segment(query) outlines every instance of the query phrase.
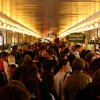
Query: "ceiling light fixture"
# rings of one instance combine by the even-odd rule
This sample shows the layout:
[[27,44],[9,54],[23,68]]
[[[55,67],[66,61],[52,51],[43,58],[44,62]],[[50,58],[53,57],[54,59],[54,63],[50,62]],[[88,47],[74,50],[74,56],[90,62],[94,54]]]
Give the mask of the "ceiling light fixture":
[[[81,31],[86,31],[98,28],[100,27],[100,23],[99,25],[100,21],[100,11],[97,12],[86,19],[79,23],[78,23],[75,25],[69,28],[65,31],[59,34],[59,37],[67,36],[69,34],[76,32],[81,32],[79,31],[83,32]],[[80,31],[78,30],[81,29]]]
[[[12,31],[18,32],[18,33],[23,33],[28,35],[35,36],[36,38],[40,38],[41,36],[39,34],[35,33],[35,32],[24,26],[25,26],[17,22],[18,22],[5,15],[3,13],[0,12],[0,28],[2,28],[7,30],[12,30]],[[2,23],[3,23],[3,24]],[[9,25],[8,25],[9,24]],[[8,26],[7,25],[8,25]]]

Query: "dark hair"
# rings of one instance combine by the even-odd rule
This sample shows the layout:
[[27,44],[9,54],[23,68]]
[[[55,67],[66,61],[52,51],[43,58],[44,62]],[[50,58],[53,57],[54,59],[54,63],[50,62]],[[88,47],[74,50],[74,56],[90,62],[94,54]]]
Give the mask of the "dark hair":
[[72,66],[73,70],[83,70],[85,67],[85,61],[81,58],[75,58],[73,62],[72,61]]
[[1,58],[4,58],[8,56],[9,54],[7,52],[3,51],[1,53]]
[[12,50],[15,51],[17,50],[18,46],[19,45],[14,45],[13,47],[12,45]]
[[38,85],[38,81],[39,81],[37,77],[34,73],[28,72],[27,73],[23,73],[20,78],[20,81],[24,84],[26,88],[30,93],[30,94],[34,93],[34,92],[36,89]]
[[30,100],[30,96],[28,92],[25,88],[20,87],[16,85],[17,86],[12,86],[8,85],[6,86],[5,86],[1,88],[0,89],[0,100]]
[[98,68],[99,70],[100,67],[100,58],[96,58],[98,59],[94,59],[91,64],[92,75]]
[[65,48],[64,51],[65,54],[68,54],[70,50],[68,49],[70,48]]
[[25,72],[27,72],[27,69],[25,67],[21,66],[19,67],[17,67],[14,72],[12,78],[14,80],[20,80],[21,75]]
[[29,50],[31,50],[32,46],[33,45],[29,45],[27,46]]
[[1,71],[0,74],[0,87],[4,86],[5,85],[6,85],[5,75],[4,74],[3,75]]
[[48,89],[49,89],[50,92],[52,89],[53,84],[54,80],[53,79],[54,74],[50,71],[48,70],[46,70],[41,73],[41,77],[46,84]]
[[61,69],[63,66],[64,65],[68,64],[66,63],[70,61],[69,60],[63,59],[62,58],[59,62],[58,67],[59,65],[59,69]]
[[50,48],[46,50],[47,53],[51,55],[52,55],[53,51],[54,50]]
[[60,52],[59,56],[59,60],[64,59],[65,55],[65,52]]
[[16,68],[16,65],[14,64],[10,64],[12,65],[7,66],[12,69]]
[[45,60],[43,68],[45,70],[50,70],[56,66],[56,62],[53,60]]
[[75,49],[80,48],[82,46],[78,44],[75,46]]
[[95,54],[96,53],[89,52],[86,56],[86,60],[89,61],[93,60],[92,59],[93,56],[94,58]]
[[25,61],[23,65],[23,67],[25,67],[26,68],[28,72],[34,72],[32,73],[36,74],[38,73],[38,69],[34,63],[35,62],[29,61]]
[[90,50],[86,50],[85,52],[85,56],[86,55],[92,51]]

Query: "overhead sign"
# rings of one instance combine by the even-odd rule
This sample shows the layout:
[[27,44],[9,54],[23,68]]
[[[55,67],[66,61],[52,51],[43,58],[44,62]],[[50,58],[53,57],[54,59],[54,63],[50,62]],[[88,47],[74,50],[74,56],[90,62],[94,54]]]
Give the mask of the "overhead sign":
[[74,33],[70,34],[66,37],[69,42],[75,42],[84,43],[85,41],[86,36],[84,34],[80,33]]

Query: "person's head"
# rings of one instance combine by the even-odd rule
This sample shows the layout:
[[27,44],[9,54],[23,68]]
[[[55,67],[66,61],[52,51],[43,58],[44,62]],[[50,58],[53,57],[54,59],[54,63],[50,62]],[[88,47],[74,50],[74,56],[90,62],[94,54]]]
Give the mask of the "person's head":
[[85,56],[86,55],[92,51],[90,50],[86,50],[85,52]]
[[25,67],[21,66],[19,67],[17,67],[14,72],[12,78],[14,80],[20,80],[21,75],[25,72],[27,72],[27,69]]
[[6,62],[8,59],[9,54],[7,52],[3,51],[1,53],[1,58],[3,58]]
[[8,64],[11,65],[15,65],[17,68],[18,66],[16,63],[15,57],[13,55],[9,55],[8,58]]
[[15,44],[12,48],[12,51],[16,51],[18,48],[17,44],[16,46]]
[[77,44],[75,47],[75,50],[79,52],[83,51],[82,50],[82,49],[81,45]]
[[81,58],[75,58],[73,62],[72,61],[72,66],[73,70],[80,71],[78,70],[83,70],[85,67],[85,61]]
[[28,50],[31,50],[33,48],[31,47],[33,46],[29,45],[27,46]]
[[98,58],[100,58],[100,54],[97,50],[95,53],[95,57]]
[[100,68],[100,58],[96,58],[98,59],[94,59],[91,64],[91,68],[92,74],[97,70]]
[[38,81],[39,81],[37,77],[34,73],[28,72],[27,73],[23,73],[20,78],[20,81],[24,84],[26,88],[30,93],[31,94],[33,94],[38,86]]
[[69,48],[65,48],[64,51],[65,54],[69,55],[70,53],[70,52]]
[[9,85],[5,86],[1,88],[0,89],[0,100],[30,100],[30,95],[28,91],[24,88],[21,87],[17,85],[15,86],[14,86]]
[[69,60],[63,59],[62,58],[59,62],[58,67],[59,65],[59,69],[61,69],[65,71],[66,72],[70,71],[69,70],[70,63]]
[[31,61],[33,59],[29,56],[31,55],[25,55],[24,60],[27,61]]
[[95,53],[89,52],[86,56],[86,60],[90,62],[94,60],[95,58]]
[[41,53],[41,56],[44,57],[45,57],[46,51],[47,50],[43,50]]
[[34,62],[30,61],[25,61],[23,65],[23,67],[24,67],[28,70],[26,71],[33,72],[35,74],[39,73],[38,72],[38,70],[37,66],[35,66]]
[[51,57],[53,53],[52,49],[47,49],[45,53],[45,57],[47,58]]
[[56,65],[54,60],[45,60],[45,62],[43,68],[45,70],[52,70]]
[[8,58],[8,64],[10,65],[11,64],[15,64],[15,57],[13,55],[9,55]]
[[27,51],[27,47],[26,46],[22,46],[21,50],[22,48],[22,52]]

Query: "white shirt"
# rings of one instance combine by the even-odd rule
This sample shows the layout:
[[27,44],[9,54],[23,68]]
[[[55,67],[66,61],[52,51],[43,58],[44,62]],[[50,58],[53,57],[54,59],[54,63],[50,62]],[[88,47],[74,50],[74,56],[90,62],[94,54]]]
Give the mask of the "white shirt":
[[79,52],[75,51],[71,53],[74,54],[76,58],[80,58],[80,56]]
[[58,96],[59,96],[59,92],[60,82],[64,77],[66,73],[64,72],[59,71],[54,77],[54,90],[56,91],[57,95]]

